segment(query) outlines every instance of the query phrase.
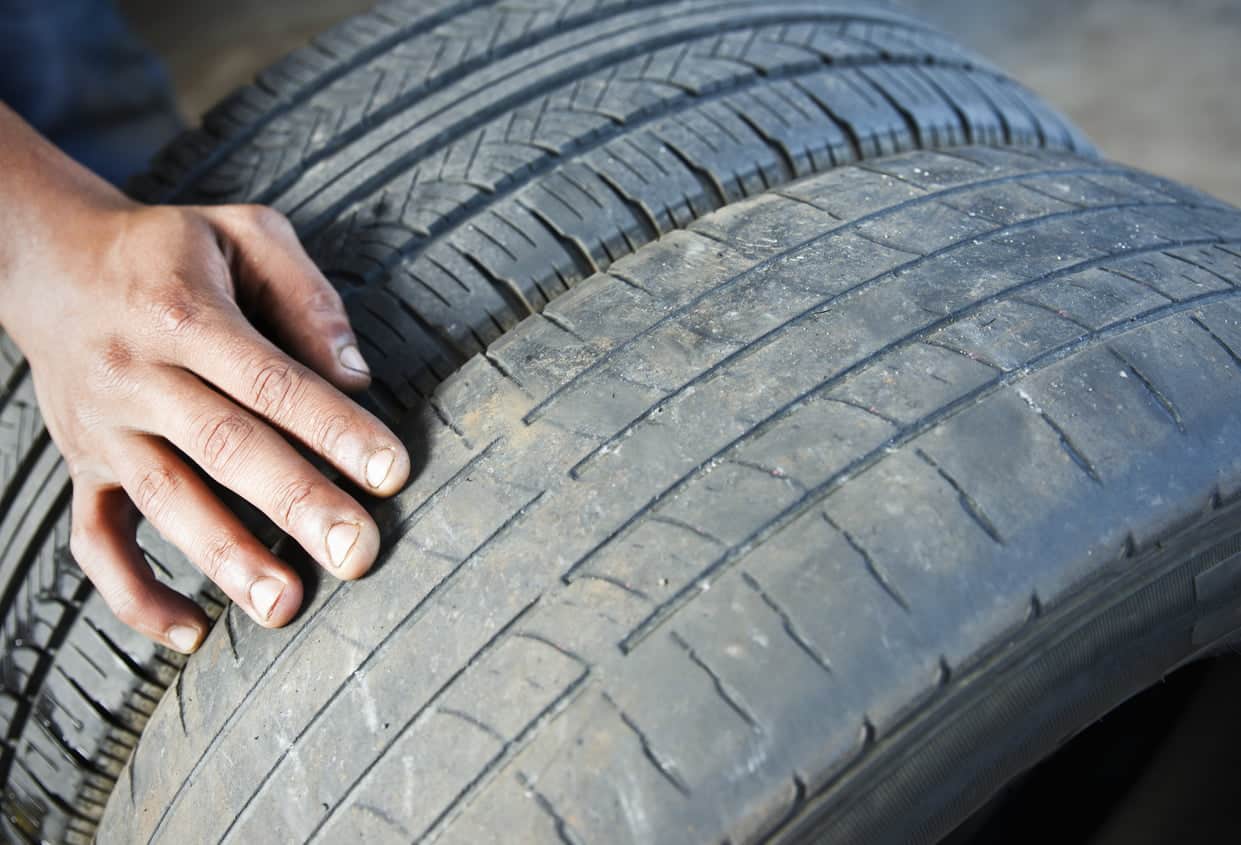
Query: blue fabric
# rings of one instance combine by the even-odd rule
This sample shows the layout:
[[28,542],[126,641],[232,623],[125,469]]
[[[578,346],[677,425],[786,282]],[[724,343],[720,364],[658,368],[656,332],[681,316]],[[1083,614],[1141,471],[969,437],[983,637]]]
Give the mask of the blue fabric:
[[166,73],[159,62],[129,30],[111,0],[0,0],[0,99],[65,152],[112,183],[120,186],[132,175],[144,169],[151,156],[181,129]]

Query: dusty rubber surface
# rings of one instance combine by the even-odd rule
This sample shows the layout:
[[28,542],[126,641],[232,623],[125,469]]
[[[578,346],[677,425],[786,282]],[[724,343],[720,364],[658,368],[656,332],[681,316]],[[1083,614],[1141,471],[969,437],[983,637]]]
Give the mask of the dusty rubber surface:
[[[594,2],[543,0],[513,4],[470,2],[393,2],[343,24],[277,65],[209,114],[203,128],[174,143],[134,192],[150,202],[269,202],[289,214],[318,261],[343,291],[378,377],[372,400],[390,419],[423,406],[437,383],[523,318],[598,269],[725,203],[840,164],[913,148],[977,143],[1086,150],[1089,144],[1038,99],[942,35],[883,5],[858,2]],[[9,836],[87,841],[132,744],[181,662],[118,625],[83,580],[67,552],[68,479],[38,415],[28,372],[17,351],[6,344],[0,369],[0,584],[4,584],[0,770]],[[179,555],[144,529],[143,543],[158,570],[219,613],[219,597]]]
[[1241,443],[1241,214],[1196,192],[1123,168],[1061,154],[973,149],[909,154],[823,174],[717,212],[591,277],[466,364],[434,393],[431,407],[407,416],[403,434],[424,449],[417,480],[380,513],[390,549],[371,578],[342,588],[325,582],[297,623],[274,635],[229,612],[156,712],[104,816],[101,841],[489,841],[752,841],[826,831],[836,841],[928,841],[1038,754],[1164,672],[1238,628]]
[[404,409],[510,326],[585,277],[633,249],[726,203],[842,163],[915,148],[984,143],[1089,150],[1088,142],[1046,106],[976,57],[906,16],[874,3],[560,2],[509,8],[486,2],[436,5],[421,18],[398,14],[400,4],[351,21],[275,68],[208,115],[203,130],[173,145],[138,191],[150,199],[184,201],[260,201],[288,213],[316,259],[347,296],[367,353],[380,360],[379,398]]

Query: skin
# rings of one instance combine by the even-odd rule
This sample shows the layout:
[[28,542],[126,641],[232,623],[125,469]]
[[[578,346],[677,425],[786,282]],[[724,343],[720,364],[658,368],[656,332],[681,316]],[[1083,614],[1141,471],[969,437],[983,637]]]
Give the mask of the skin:
[[[390,496],[403,486],[411,472],[408,454],[396,435],[343,394],[366,388],[370,378],[339,296],[303,251],[291,226],[278,212],[259,206],[166,207],[137,204],[66,157],[0,103],[0,323],[28,360],[44,422],[67,463],[73,483],[71,551],[114,614],[137,631],[177,651],[194,652],[209,629],[207,617],[194,602],[157,581],[135,542],[139,513],[262,626],[279,627],[290,621],[302,601],[302,587],[293,570],[257,541],[213,494],[190,463],[264,512],[336,578],[357,579],[373,565],[380,543],[377,527],[365,509],[313,467],[289,441],[302,443],[371,495]],[[276,329],[271,340],[257,331],[250,317]]]

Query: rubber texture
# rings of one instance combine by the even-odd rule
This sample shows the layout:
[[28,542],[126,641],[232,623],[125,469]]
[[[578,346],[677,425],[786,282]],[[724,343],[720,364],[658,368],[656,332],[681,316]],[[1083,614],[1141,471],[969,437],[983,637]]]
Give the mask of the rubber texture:
[[137,191],[148,200],[264,202],[288,214],[317,261],[347,297],[366,353],[378,362],[377,397],[396,410],[418,404],[445,375],[572,284],[639,246],[729,202],[841,163],[914,148],[979,143],[1037,145],[1089,151],[1089,142],[1036,98],[942,36],[880,4],[860,2],[561,2],[520,5],[471,2],[410,20],[393,8],[356,19],[264,76],[208,116],[203,129],[173,145]]
[[[343,292],[377,378],[370,402],[391,421],[424,404],[442,379],[565,289],[650,241],[732,201],[850,161],[917,148],[973,143],[1091,150],[1077,131],[1035,97],[944,37],[885,5],[853,1],[754,3],[734,2],[415,2],[408,0],[350,20],[284,60],[210,113],[201,128],[174,143],[132,191],[143,200],[163,202],[267,202],[288,213],[313,254]],[[0,535],[2,542],[0,764],[5,830],[14,839],[87,842],[127,752],[181,660],[118,625],[83,580],[66,551],[68,479],[37,414],[29,372],[5,339],[0,410]],[[222,598],[181,556],[144,528],[143,545],[172,583],[218,615]]]
[[1195,191],[1121,167],[1059,153],[970,148],[912,153],[832,171],[727,207],[616,262],[526,320],[448,378],[400,432],[420,453],[416,480],[377,512],[388,542],[378,569],[360,584],[323,583],[290,627],[269,633],[230,610],[153,715],[102,820],[100,842],[396,841],[457,842],[933,842],[1007,781],[1105,711],[1241,628],[1241,300],[1241,213]]
[[[4,368],[0,434],[5,449],[0,458],[0,577],[3,626],[0,630],[0,725],[4,730],[0,753],[0,781],[3,785],[0,841],[90,842],[105,803],[148,718],[169,684],[173,683],[185,658],[147,641],[119,622],[91,587],[69,553],[69,480],[64,464],[44,430],[25,363],[8,338],[0,334],[0,367]],[[160,579],[196,598],[213,617],[223,609],[222,596],[145,524],[139,531],[139,542]]]

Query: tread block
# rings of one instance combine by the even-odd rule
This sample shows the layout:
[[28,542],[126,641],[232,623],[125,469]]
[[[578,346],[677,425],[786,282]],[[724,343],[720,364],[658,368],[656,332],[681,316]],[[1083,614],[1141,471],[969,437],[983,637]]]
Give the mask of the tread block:
[[[961,153],[923,153],[810,178],[782,197],[751,200],[619,260],[504,336],[431,395],[425,488],[416,483],[392,508],[392,552],[368,583],[319,598],[286,652],[243,635],[235,645],[272,667],[247,694],[199,711],[204,671],[191,665],[179,696],[154,714],[153,736],[183,717],[226,727],[219,740],[196,748],[167,817],[130,814],[139,836],[175,837],[202,827],[192,796],[225,790],[243,807],[240,821],[214,820],[215,834],[245,835],[267,817],[287,836],[393,830],[451,840],[509,818],[525,832],[574,840],[649,834],[651,817],[670,838],[764,836],[826,789],[838,789],[951,695],[965,695],[1002,644],[1022,643],[1069,594],[1133,570],[1126,543],[1141,548],[1205,509],[1241,464],[1213,459],[1240,434],[1200,379],[1237,388],[1234,253],[1225,252],[1233,218],[1213,204],[1172,198],[1159,181],[1081,159],[970,148]],[[243,753],[277,726],[286,733],[260,750],[265,769],[212,781],[213,762]],[[405,805],[436,759],[461,750],[430,801]],[[159,807],[141,784],[161,759],[138,750],[140,806]],[[330,674],[307,654],[319,645],[346,657]],[[1109,271],[1162,255],[1132,279]],[[864,210],[837,214],[832,204],[850,194]],[[771,223],[746,218],[797,217],[783,234]],[[299,762],[309,758],[337,760],[328,772]],[[1179,489],[1178,505],[1148,492]]]

